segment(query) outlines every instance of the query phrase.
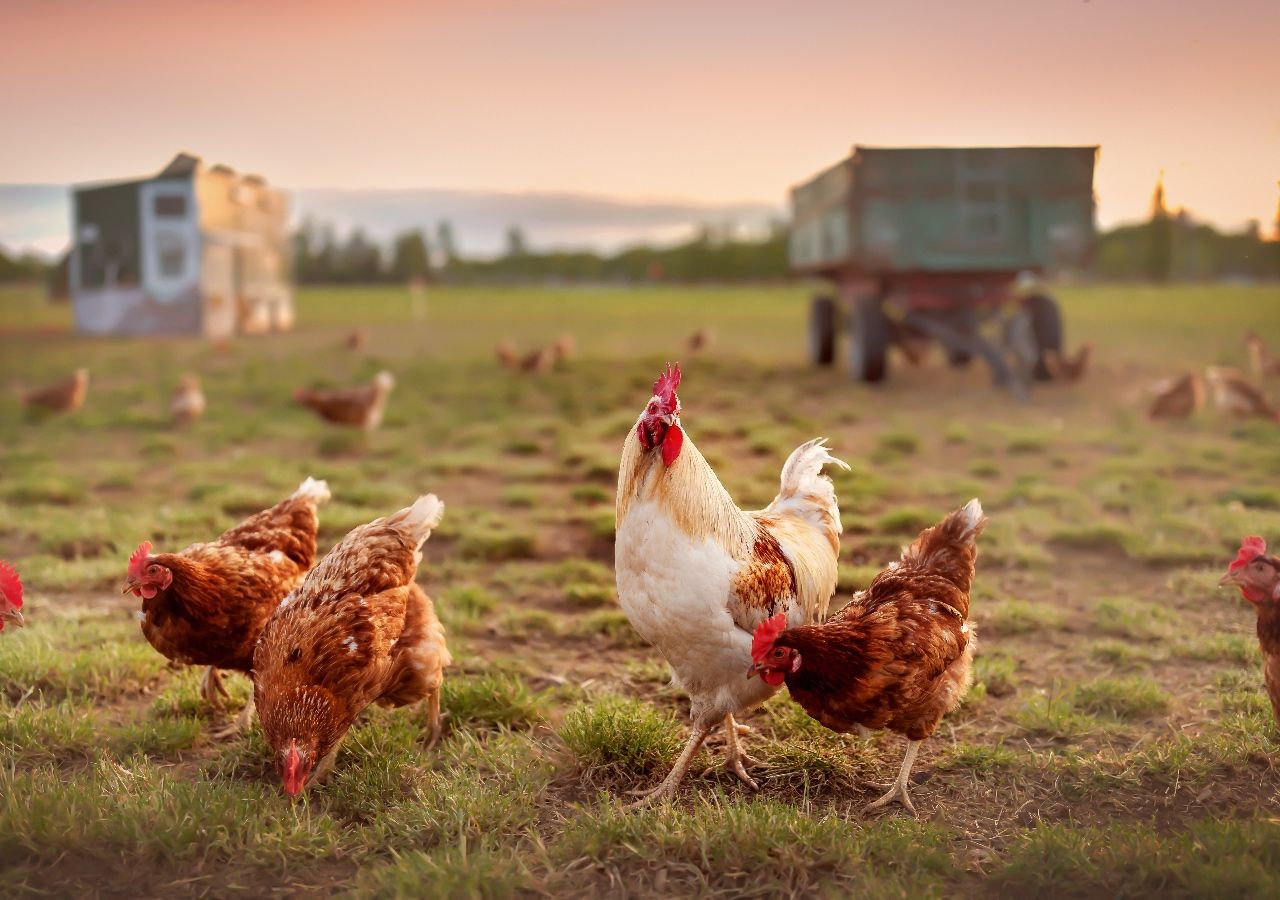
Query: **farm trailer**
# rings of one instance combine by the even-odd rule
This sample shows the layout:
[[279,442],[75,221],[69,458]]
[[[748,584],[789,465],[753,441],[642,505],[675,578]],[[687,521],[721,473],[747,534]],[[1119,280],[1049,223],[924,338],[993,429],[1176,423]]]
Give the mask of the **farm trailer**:
[[851,156],[790,191],[793,219],[789,249],[790,266],[796,273],[830,281],[834,291],[813,297],[810,312],[810,356],[815,365],[833,364],[839,330],[846,331],[850,374],[857,381],[880,382],[888,375],[888,347],[896,345],[912,356],[929,340],[942,344],[952,366],[964,366],[976,355],[989,363],[995,381],[1025,398],[1030,378],[1046,379],[1045,351],[1061,351],[1062,327],[1059,305],[1050,295],[1029,288],[1038,275],[1087,263],[1095,241],[1093,174],[1098,147],[938,148],[858,148]]

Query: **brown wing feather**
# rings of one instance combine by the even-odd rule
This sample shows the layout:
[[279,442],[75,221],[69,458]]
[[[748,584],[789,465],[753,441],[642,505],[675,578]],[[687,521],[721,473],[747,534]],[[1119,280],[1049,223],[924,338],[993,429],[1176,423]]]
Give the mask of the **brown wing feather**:
[[752,633],[764,620],[782,611],[795,602],[797,591],[796,574],[793,566],[784,553],[778,539],[768,530],[767,522],[758,520],[756,524],[756,534],[751,554],[737,574],[732,584],[729,611],[736,625]]

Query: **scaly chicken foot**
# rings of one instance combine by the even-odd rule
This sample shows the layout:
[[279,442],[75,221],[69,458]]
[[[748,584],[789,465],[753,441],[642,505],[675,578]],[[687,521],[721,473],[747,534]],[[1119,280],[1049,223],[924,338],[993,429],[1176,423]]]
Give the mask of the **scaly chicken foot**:
[[226,707],[221,698],[230,698],[230,694],[223,684],[219,670],[213,666],[208,666],[205,671],[201,685],[201,690],[203,698],[212,709],[219,712],[225,712]]
[[252,718],[256,708],[254,695],[250,693],[248,699],[239,713],[234,720],[210,733],[210,737],[216,740],[226,739],[248,731],[251,726]]
[[625,808],[630,809],[640,809],[648,806],[656,801],[672,797],[688,771],[697,752],[711,730],[710,726],[695,727],[684,749],[666,778],[657,787],[647,790],[643,789],[629,792],[633,796],[640,795],[640,799]]
[[[724,768],[737,777],[753,790],[759,790],[758,785],[746,771],[747,767],[759,766],[759,762],[748,755],[742,749],[739,736],[751,732],[750,726],[738,725],[732,713],[724,719],[724,727],[726,738],[726,744]],[[704,777],[716,767],[712,766],[703,772]]]
[[917,740],[909,741],[898,777],[886,794],[864,807],[864,813],[883,807],[895,800],[900,801],[912,815],[916,816],[916,810],[908,794],[909,775],[921,742]]

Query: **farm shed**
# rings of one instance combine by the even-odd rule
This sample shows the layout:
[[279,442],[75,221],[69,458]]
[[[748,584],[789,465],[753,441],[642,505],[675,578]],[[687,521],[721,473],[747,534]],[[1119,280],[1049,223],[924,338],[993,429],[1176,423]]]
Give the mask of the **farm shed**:
[[157,175],[139,180],[76,186],[72,192],[72,249],[69,262],[69,282],[77,330],[88,334],[130,334],[203,335],[216,338],[289,329],[294,318],[292,293],[288,279],[288,207],[286,195],[253,175],[242,175],[223,165],[207,167],[196,157],[180,153]]

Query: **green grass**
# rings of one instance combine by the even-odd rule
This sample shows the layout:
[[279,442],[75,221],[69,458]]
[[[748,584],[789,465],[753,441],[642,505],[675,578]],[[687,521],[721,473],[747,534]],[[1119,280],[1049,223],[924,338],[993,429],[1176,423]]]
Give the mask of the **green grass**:
[[[1280,737],[1263,685],[1252,608],[1216,582],[1245,533],[1280,541],[1275,429],[1206,412],[1190,423],[1148,423],[1132,394],[1179,369],[1243,362],[1240,333],[1253,327],[1280,347],[1280,311],[1271,288],[1065,286],[1060,292],[1070,341],[1093,340],[1101,376],[1074,386],[1037,386],[1025,405],[992,388],[982,367],[893,366],[882,390],[851,386],[843,369],[811,370],[802,360],[809,285],[750,288],[432,288],[428,323],[412,323],[399,289],[301,289],[296,332],[237,342],[224,354],[195,339],[109,341],[23,332],[32,324],[67,325],[69,313],[26,291],[0,290],[0,382],[15,388],[50,380],[83,363],[94,372],[88,404],[76,415],[30,418],[0,393],[0,549],[24,574],[28,628],[0,634],[0,853],[13,895],[690,896],[1271,896],[1277,891],[1271,783]],[[865,740],[828,731],[783,692],[742,717],[760,791],[751,793],[721,767],[724,736],[714,729],[673,802],[630,812],[628,791],[657,784],[688,737],[688,697],[619,610],[612,564],[618,452],[662,363],[677,357],[683,335],[714,325],[717,346],[684,363],[682,424],[743,509],[769,503],[785,456],[801,440],[824,434],[852,470],[832,472],[843,524],[834,609],[872,580],[919,531],[976,494],[992,517],[980,547],[971,616],[979,631],[973,690],[922,746],[911,791],[923,820],[860,810],[898,770],[904,739],[886,729]],[[320,548],[430,489],[449,504],[444,522],[425,547],[418,580],[434,599],[456,659],[444,685],[445,738],[428,752],[420,709],[368,710],[344,740],[332,778],[293,804],[283,797],[260,730],[216,743],[195,668],[172,669],[145,643],[118,588],[128,554],[144,538],[169,551],[208,538],[288,493],[307,475],[329,479],[335,500],[321,511]],[[386,366],[398,378],[383,427],[370,435],[329,428],[289,401],[296,384],[354,384]],[[530,347],[571,331],[580,353],[559,371],[532,379],[498,369],[491,353],[500,336]],[[173,430],[164,418],[169,388],[183,371],[200,374],[211,406],[196,427]],[[357,311],[371,341],[364,355],[334,353]],[[250,680],[231,675],[232,710],[246,700]]]

